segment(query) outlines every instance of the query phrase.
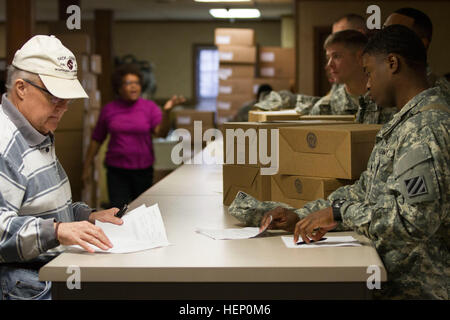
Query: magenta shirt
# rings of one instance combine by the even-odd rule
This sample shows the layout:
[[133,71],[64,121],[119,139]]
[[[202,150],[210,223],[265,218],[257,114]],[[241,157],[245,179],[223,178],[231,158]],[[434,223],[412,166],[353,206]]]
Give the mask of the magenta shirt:
[[110,135],[110,139],[105,159],[105,164],[116,167],[127,169],[142,169],[150,167],[154,163],[154,158],[151,135],[154,129],[162,121],[162,113],[159,107],[152,101],[140,98],[133,104],[127,104],[121,100],[115,100],[105,105],[102,109],[97,123],[92,135],[92,139],[100,143],[106,139],[108,132]]

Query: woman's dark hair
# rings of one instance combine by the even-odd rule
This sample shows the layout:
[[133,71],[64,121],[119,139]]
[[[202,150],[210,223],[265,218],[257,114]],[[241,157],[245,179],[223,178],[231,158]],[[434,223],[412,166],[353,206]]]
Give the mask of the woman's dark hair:
[[138,66],[134,64],[123,64],[116,69],[112,76],[112,86],[113,90],[116,95],[119,95],[119,91],[123,83],[123,79],[127,74],[131,74],[136,75],[139,79],[140,84],[142,87],[143,81],[142,74],[141,74],[139,66]]
[[416,67],[424,68],[426,67],[427,59],[426,50],[423,43],[416,33],[410,29],[402,25],[392,25],[382,29],[370,38],[369,41],[364,49],[364,53],[371,55],[381,54],[386,55],[393,53],[400,55],[405,59],[407,65],[413,68],[418,68]]

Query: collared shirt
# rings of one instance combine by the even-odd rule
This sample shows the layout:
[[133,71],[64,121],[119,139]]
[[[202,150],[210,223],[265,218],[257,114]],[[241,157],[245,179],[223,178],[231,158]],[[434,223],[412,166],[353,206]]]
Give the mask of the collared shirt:
[[70,184],[66,174],[55,154],[54,138],[52,134],[46,135],[39,133],[19,111],[4,94],[0,108],[0,263],[9,262],[21,262],[56,254],[59,250],[59,242],[55,239],[54,220],[64,222],[87,220],[92,210],[83,203],[72,203]]
[[346,90],[344,84],[334,84],[332,89],[329,94],[323,97],[315,103],[310,112],[313,115],[350,115],[355,114],[357,123],[374,124],[384,124],[391,120],[393,116],[398,110],[395,108],[381,108],[373,101],[369,98],[368,94],[357,96],[351,96]]

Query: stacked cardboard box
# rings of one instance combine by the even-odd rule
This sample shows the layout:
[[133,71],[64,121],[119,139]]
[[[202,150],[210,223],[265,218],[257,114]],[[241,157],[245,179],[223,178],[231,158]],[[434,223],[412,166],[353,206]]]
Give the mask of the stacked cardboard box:
[[[318,128],[325,125],[334,126],[346,126],[349,122],[343,121],[290,121],[265,123],[251,122],[225,122],[223,128],[224,141],[223,190],[223,203],[228,206],[234,199],[238,191],[243,191],[253,196],[262,201],[272,200],[271,181],[273,176],[262,171],[262,169],[276,173],[276,168],[280,165],[282,160],[289,160],[289,155],[285,154],[280,145],[281,135],[280,137],[281,130],[300,128],[304,126]],[[272,131],[279,128],[279,140],[275,139],[279,148],[272,144]],[[261,154],[267,155],[272,161],[261,161]],[[278,150],[278,164],[275,156],[272,156],[272,146],[274,151]],[[263,133],[266,133],[266,141],[261,138]],[[275,170],[269,169],[275,166]],[[261,149],[265,146],[266,150]]]
[[331,192],[344,185],[353,183],[365,169],[375,142],[375,137],[381,127],[380,125],[347,124],[338,126],[325,125],[321,126],[307,126],[296,128],[280,128],[279,149],[280,157],[278,174],[271,177],[271,200],[286,203],[299,209],[306,203],[320,198],[326,199]]
[[[175,116],[175,129],[185,129],[177,131],[177,132],[182,138],[183,143],[186,144],[186,148],[190,148],[192,153],[188,155],[183,155],[184,160],[190,159],[194,152],[198,152],[199,151],[206,146],[206,142],[203,141],[203,136],[206,130],[213,128],[215,128],[214,115],[214,111],[201,111],[193,109],[182,109],[173,112]],[[200,124],[201,130],[195,131],[195,126]],[[200,146],[200,150],[196,150],[197,146]]]
[[78,99],[72,102],[59,124],[55,133],[56,149],[57,155],[59,160],[62,164],[69,178],[71,186],[73,201],[83,201],[94,207],[99,207],[98,198],[100,193],[98,185],[101,167],[101,163],[97,160],[93,166],[90,181],[83,185],[81,178],[82,174],[83,163],[90,140],[91,134],[99,116],[101,105],[101,96],[97,86],[97,78],[101,71],[101,57],[91,53],[91,40],[88,34],[81,33],[63,33],[55,35],[67,48],[73,52],[77,61],[77,77],[88,95],[90,99]]
[[293,48],[270,47],[260,46],[258,53],[258,66],[257,70],[259,78],[256,78],[254,82],[254,89],[256,92],[260,84],[267,84],[271,85],[274,91],[278,91],[285,90],[294,91],[295,73],[296,68],[295,65],[295,53]]
[[254,86],[255,69],[257,60],[254,30],[241,28],[217,28],[215,31],[215,44],[218,48],[219,54],[219,91],[216,104],[217,110],[217,123],[220,125],[233,118],[241,107],[255,99]]
[[271,111],[249,110],[249,121],[254,122],[265,122],[276,121],[299,120],[332,120],[347,121],[354,122],[356,118],[355,115],[299,115],[296,111],[292,109],[287,110]]

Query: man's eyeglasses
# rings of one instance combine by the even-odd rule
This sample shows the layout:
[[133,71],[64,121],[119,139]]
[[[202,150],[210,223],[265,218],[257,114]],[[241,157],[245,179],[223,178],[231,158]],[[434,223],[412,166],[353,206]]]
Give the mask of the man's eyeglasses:
[[67,99],[63,99],[56,97],[50,93],[47,89],[42,87],[27,79],[23,79],[23,80],[31,85],[36,88],[42,91],[50,96],[50,100],[53,105],[69,105],[72,101],[73,100]]

